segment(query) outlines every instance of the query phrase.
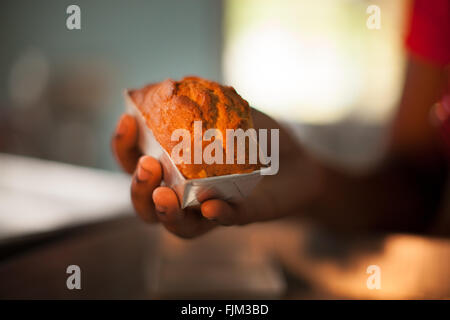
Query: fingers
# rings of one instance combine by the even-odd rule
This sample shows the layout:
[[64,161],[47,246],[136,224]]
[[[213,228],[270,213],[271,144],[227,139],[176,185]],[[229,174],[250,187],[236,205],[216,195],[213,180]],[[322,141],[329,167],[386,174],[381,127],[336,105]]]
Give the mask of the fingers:
[[240,224],[239,221],[239,215],[236,209],[226,202],[222,200],[214,199],[203,202],[201,206],[201,210],[202,214],[206,219],[215,221],[222,225],[228,226],[236,224]]
[[113,152],[117,160],[123,169],[130,174],[134,172],[137,162],[141,154],[137,144],[138,140],[138,128],[137,123],[134,117],[127,114],[123,114],[119,120],[116,130],[112,139],[112,146]]
[[182,210],[177,196],[173,189],[166,187],[160,187],[162,176],[162,169],[159,161],[149,156],[142,156],[138,162],[136,170],[133,176],[131,187],[131,197],[134,208],[138,215],[145,221],[149,223],[160,222],[164,225],[167,230],[183,238],[190,238],[198,236],[205,233],[220,224],[225,225],[232,225],[236,220],[234,210],[230,205],[223,201],[219,200],[209,200],[202,204],[201,211],[189,208]]
[[176,194],[172,189],[165,187],[159,187],[153,191],[153,199],[159,220],[165,227],[169,231],[183,238],[191,238],[205,233],[215,227],[218,223],[204,219],[197,209],[189,209],[181,210]]
[[181,210],[178,199],[174,191],[167,187],[159,187],[154,190],[152,196],[155,206],[156,211],[160,220],[169,223],[176,223],[181,220],[184,216],[184,212]]
[[145,221],[151,223],[158,221],[158,219],[155,214],[155,207],[152,198],[153,191],[161,184],[162,174],[162,170],[159,161],[149,156],[142,156],[139,160],[136,170],[133,176],[131,187],[131,197],[134,208],[140,217]]

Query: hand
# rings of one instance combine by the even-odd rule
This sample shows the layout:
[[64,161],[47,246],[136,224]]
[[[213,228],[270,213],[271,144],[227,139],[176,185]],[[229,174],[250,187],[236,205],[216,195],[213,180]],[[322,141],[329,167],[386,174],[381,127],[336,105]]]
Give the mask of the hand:
[[116,159],[124,170],[133,175],[131,187],[131,199],[136,212],[145,222],[152,223],[160,222],[171,232],[181,237],[190,238],[201,235],[219,225],[246,224],[244,211],[245,207],[233,205],[219,199],[208,200],[202,203],[199,209],[189,208],[182,210],[175,192],[170,188],[160,186],[162,179],[162,170],[160,162],[152,157],[142,155],[137,145],[138,133],[137,123],[133,116],[125,114],[121,116],[112,141],[112,146]]

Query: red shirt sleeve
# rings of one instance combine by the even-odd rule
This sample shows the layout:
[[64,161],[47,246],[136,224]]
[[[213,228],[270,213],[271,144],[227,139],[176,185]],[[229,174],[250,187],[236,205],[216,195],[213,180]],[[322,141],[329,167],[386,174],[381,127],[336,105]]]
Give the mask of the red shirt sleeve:
[[450,64],[450,0],[415,0],[413,4],[409,28],[406,39],[406,46],[409,52],[431,62],[444,66]]

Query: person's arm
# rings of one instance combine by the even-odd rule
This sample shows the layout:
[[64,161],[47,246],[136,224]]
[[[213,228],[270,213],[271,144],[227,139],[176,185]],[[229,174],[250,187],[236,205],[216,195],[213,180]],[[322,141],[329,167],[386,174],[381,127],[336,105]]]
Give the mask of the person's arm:
[[347,230],[357,230],[372,229],[417,231],[424,230],[437,210],[445,181],[447,172],[446,163],[440,150],[436,132],[430,121],[430,110],[439,97],[446,82],[443,68],[412,57],[409,60],[403,93],[400,105],[392,123],[392,133],[387,156],[377,169],[370,174],[357,176],[345,174],[317,163],[322,174],[322,187],[316,200],[307,210],[313,218],[336,229]]
[[[285,133],[280,139],[280,171],[278,175],[266,177],[251,196],[242,204],[237,221],[242,223],[271,219],[297,213],[336,230],[357,232],[370,229],[416,231],[424,230],[437,209],[446,175],[446,164],[439,146],[435,129],[429,120],[431,107],[438,99],[445,81],[443,68],[412,58],[409,61],[401,103],[392,122],[392,131],[389,148],[386,157],[377,169],[363,175],[351,175],[326,165],[307,153]],[[262,114],[258,113],[254,122],[260,127],[277,127],[276,122]]]

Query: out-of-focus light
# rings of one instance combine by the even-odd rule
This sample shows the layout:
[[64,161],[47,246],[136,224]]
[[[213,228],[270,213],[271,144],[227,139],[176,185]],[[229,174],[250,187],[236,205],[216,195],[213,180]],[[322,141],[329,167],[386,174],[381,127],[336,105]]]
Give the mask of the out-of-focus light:
[[61,228],[93,222],[115,217],[132,211],[129,199],[129,178],[122,174],[113,173],[101,170],[81,167],[60,163],[10,155],[0,153],[0,242],[5,241],[10,238],[38,232],[46,232]]
[[244,2],[233,0],[228,0],[226,4],[224,61],[223,59],[225,81],[233,86],[254,106],[274,116],[290,120],[319,123],[334,122],[352,113],[368,120],[377,120],[384,119],[392,109],[397,101],[401,87],[403,60],[401,45],[402,21],[404,14],[404,0],[392,5],[389,1],[380,1],[383,16],[382,29],[374,31],[366,28],[366,3],[351,1],[322,1],[302,0],[294,1],[248,0]]
[[[317,121],[338,118],[343,112],[347,111],[356,97],[358,91],[357,70],[349,74],[346,69],[346,62],[339,54],[337,50],[328,39],[315,39],[314,43],[302,42],[289,30],[276,25],[268,24],[261,28],[252,30],[242,35],[236,42],[231,44],[225,54],[225,67],[227,79],[237,87],[252,104],[277,116],[284,117],[294,111],[296,116],[306,120]],[[346,81],[341,80],[342,75],[346,75]]]

